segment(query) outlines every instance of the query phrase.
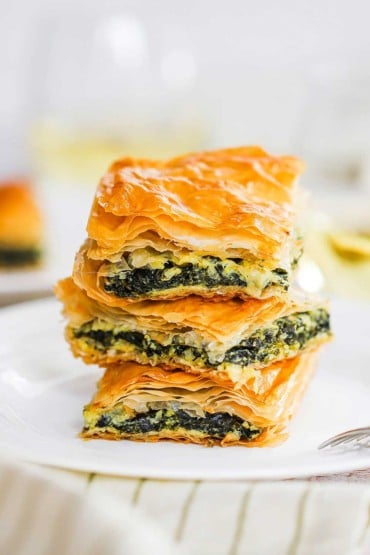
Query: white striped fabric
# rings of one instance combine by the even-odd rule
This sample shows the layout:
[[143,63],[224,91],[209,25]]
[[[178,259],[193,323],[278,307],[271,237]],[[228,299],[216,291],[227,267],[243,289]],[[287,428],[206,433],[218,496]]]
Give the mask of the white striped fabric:
[[99,476],[4,462],[0,465],[0,555],[264,555],[370,555],[370,484],[326,483],[305,481],[267,482],[212,482],[129,479]]

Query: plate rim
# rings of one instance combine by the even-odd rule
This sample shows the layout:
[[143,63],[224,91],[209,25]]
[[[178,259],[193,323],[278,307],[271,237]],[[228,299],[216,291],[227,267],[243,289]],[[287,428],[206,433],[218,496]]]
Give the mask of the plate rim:
[[[108,465],[106,459],[101,462],[96,458],[91,461],[81,459],[77,453],[73,460],[68,458],[62,459],[60,454],[44,453],[39,457],[26,447],[12,445],[0,436],[0,449],[5,449],[9,456],[17,460],[37,465],[83,472],[124,477],[156,479],[183,480],[229,481],[236,480],[262,480],[301,479],[316,476],[324,476],[366,469],[370,467],[370,451],[350,459],[341,459],[340,454],[331,460],[330,464],[315,460],[305,465],[293,463],[284,466],[280,464],[276,467],[263,467],[261,471],[257,465],[253,467],[240,468],[240,464],[231,472],[229,467],[217,467],[214,472],[211,467],[206,476],[204,469],[191,467],[190,471],[184,473],[184,467],[162,468],[158,466],[152,467],[146,462],[137,472],[133,465],[126,467],[122,461]],[[2,308],[0,312],[0,325],[9,315],[21,317],[24,312],[31,312],[39,310],[46,310],[60,306],[60,313],[62,308],[55,297],[50,297],[23,302]],[[340,304],[355,305],[366,311],[363,301],[337,298]],[[322,455],[330,457],[332,453],[328,452]]]
[[6,447],[8,456],[20,462],[27,462],[35,465],[88,473],[94,473],[106,476],[116,476],[120,477],[186,481],[192,480],[217,481],[257,480],[261,481],[282,480],[290,480],[333,475],[364,470],[370,468],[370,455],[359,460],[348,461],[340,461],[337,457],[336,463],[324,468],[319,462],[312,464],[309,468],[293,466],[287,466],[278,470],[271,467],[260,472],[257,467],[251,471],[233,470],[232,476],[226,469],[224,473],[219,468],[213,474],[205,476],[204,472],[193,470],[188,473],[174,469],[171,473],[166,469],[157,468],[153,470],[149,465],[146,470],[139,472],[117,468],[114,464],[110,467],[103,468],[104,462],[101,466],[95,461],[90,464],[86,461],[82,463],[74,462],[70,460],[62,464],[51,456],[43,458],[43,463],[35,457],[23,455],[19,449],[9,448],[9,444],[0,440],[0,449]]

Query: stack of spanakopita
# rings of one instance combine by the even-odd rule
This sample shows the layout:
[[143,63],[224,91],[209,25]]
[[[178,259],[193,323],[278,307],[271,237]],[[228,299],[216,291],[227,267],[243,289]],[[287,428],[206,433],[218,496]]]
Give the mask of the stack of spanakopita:
[[290,286],[302,249],[302,241],[297,231],[296,210],[296,182],[303,165],[293,157],[274,157],[257,147],[242,147],[208,152],[195,153],[166,161],[125,158],[114,163],[99,183],[88,222],[88,238],[77,254],[72,277],[58,282],[57,291],[68,320],[66,336],[73,353],[88,363],[99,364],[105,371],[94,397],[84,410],[83,437],[153,441],[164,439],[205,444],[261,446],[277,443],[286,437],[286,427],[297,407],[314,368],[318,347],[330,338],[329,312],[326,304],[316,298],[309,298]]

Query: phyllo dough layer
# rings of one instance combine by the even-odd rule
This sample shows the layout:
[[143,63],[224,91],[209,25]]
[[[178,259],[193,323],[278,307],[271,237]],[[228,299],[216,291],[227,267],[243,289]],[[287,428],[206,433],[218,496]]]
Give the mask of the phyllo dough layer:
[[[95,287],[111,297],[128,301],[141,299],[178,297],[194,293],[204,296],[219,294],[229,296],[237,295],[259,297],[282,293],[288,289],[293,269],[299,257],[301,246],[295,231],[295,184],[303,165],[292,157],[272,157],[258,147],[237,148],[191,154],[167,161],[154,161],[128,158],[115,162],[100,182],[88,222],[88,234],[90,239],[77,257],[74,273],[75,280],[84,288]],[[90,271],[98,275],[94,284],[88,278]]]
[[84,428],[82,434],[84,438],[129,439],[145,441],[171,440],[209,445],[219,444],[225,446],[229,445],[262,446],[276,444],[287,437],[285,427],[295,412],[315,365],[316,353],[307,353],[298,357],[269,366],[261,377],[249,379],[240,390],[234,390],[232,382],[209,379],[200,375],[196,376],[179,370],[167,371],[160,367],[153,367],[129,363],[109,367],[98,385],[98,390],[92,402],[84,408]]
[[103,366],[124,361],[135,361],[143,364],[162,365],[168,369],[181,367],[188,371],[204,373],[212,377],[216,375],[229,379],[238,384],[243,384],[250,374],[276,361],[291,358],[304,351],[315,349],[330,338],[329,314],[325,304],[292,295],[283,301],[275,297],[263,300],[250,299],[246,301],[230,299],[220,303],[194,296],[172,301],[143,302],[128,305],[125,309],[107,307],[91,299],[68,278],[58,283],[57,294],[64,304],[65,313],[69,321],[66,335],[75,355],[81,357],[88,363],[97,363]]

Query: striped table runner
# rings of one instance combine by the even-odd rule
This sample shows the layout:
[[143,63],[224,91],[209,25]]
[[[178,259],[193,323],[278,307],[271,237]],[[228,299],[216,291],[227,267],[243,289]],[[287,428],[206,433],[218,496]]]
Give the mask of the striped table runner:
[[5,555],[174,555],[178,554],[205,555],[370,555],[370,472],[336,476],[336,481],[320,479],[301,481],[267,482],[233,482],[173,481],[117,478],[8,463],[0,466],[0,553]]

